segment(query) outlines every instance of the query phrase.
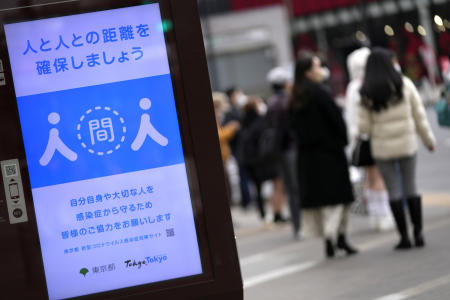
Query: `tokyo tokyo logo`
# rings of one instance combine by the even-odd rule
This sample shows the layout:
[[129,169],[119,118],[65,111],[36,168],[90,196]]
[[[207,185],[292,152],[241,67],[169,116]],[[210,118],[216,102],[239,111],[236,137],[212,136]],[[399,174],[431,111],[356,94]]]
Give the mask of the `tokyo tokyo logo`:
[[[95,106],[88,109],[82,114],[76,127],[76,137],[83,149],[93,155],[102,156],[109,155],[118,150],[123,146],[126,139],[127,130],[126,123],[124,119],[117,110],[107,106]],[[48,122],[53,126],[49,131],[49,136],[46,148],[39,161],[41,166],[47,166],[50,162],[57,151],[69,161],[76,161],[78,158],[78,154],[68,147],[60,137],[59,134],[58,124],[63,121],[59,113],[55,112],[51,112],[48,116]],[[163,147],[168,145],[168,139],[164,136],[155,128],[151,122],[149,111],[151,107],[151,100],[147,98],[141,98],[139,104],[140,108],[144,111],[141,115],[139,128],[137,133],[133,133],[134,138],[131,144],[132,151],[139,151],[148,138]]]

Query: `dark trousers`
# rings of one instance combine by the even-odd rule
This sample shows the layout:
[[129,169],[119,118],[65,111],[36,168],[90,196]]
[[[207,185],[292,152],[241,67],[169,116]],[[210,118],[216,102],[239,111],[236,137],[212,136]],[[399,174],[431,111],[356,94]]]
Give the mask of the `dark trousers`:
[[300,197],[298,180],[297,169],[297,149],[293,148],[287,150],[281,157],[281,176],[286,190],[288,195],[288,199],[293,228],[295,235],[300,231],[301,218],[300,207]]

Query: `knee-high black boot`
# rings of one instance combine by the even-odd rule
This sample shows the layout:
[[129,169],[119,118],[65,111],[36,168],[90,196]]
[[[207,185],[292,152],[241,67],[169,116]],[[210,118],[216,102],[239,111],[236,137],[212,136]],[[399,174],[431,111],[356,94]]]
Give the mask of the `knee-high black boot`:
[[395,246],[394,250],[400,250],[407,249],[411,248],[411,243],[409,239],[408,234],[407,226],[403,204],[401,200],[396,200],[394,201],[390,201],[390,205],[397,227],[397,229],[400,235],[400,240],[399,244]]
[[422,230],[423,226],[422,210],[421,197],[419,196],[413,196],[415,197],[410,197],[407,199],[408,203],[409,212],[410,214],[411,220],[414,226],[414,234],[415,246],[418,247],[423,247],[425,246],[425,242],[423,236]]
[[348,255],[353,255],[358,253],[358,250],[350,245],[349,244],[344,233],[339,233],[337,240],[337,245],[336,243],[337,248],[344,250],[347,254]]

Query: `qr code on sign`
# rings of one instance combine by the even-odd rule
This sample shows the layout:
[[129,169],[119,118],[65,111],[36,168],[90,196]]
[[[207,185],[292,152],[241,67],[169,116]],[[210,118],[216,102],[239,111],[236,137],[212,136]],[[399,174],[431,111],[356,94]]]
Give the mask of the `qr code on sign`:
[[16,165],[7,165],[6,167],[5,165],[5,170],[6,176],[16,176],[17,174]]
[[169,228],[171,229],[166,229],[166,233],[167,237],[171,237],[175,236],[175,233],[174,228]]

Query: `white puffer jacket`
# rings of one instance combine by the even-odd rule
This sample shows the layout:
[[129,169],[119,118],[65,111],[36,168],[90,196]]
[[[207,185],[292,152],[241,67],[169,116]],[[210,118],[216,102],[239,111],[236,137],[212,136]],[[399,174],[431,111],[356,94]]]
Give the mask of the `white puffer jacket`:
[[359,111],[359,120],[358,125],[360,134],[367,134],[371,136],[372,154],[375,159],[386,160],[412,156],[417,152],[418,148],[417,137],[418,132],[423,142],[428,148],[435,147],[435,138],[429,124],[424,107],[419,94],[414,84],[410,79],[403,77],[403,100],[399,103],[391,105],[387,109],[380,112],[374,112],[361,105]]
[[358,130],[359,106],[361,97],[359,91],[361,88],[362,82],[364,78],[364,73],[366,64],[370,51],[368,47],[363,47],[352,52],[347,59],[347,66],[351,80],[347,87],[345,102],[345,117],[347,124],[349,143],[349,148],[353,150],[356,139],[358,136]]

